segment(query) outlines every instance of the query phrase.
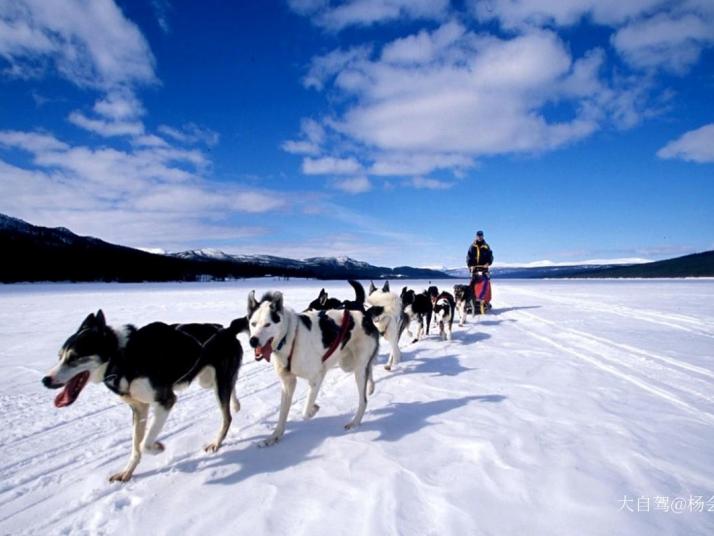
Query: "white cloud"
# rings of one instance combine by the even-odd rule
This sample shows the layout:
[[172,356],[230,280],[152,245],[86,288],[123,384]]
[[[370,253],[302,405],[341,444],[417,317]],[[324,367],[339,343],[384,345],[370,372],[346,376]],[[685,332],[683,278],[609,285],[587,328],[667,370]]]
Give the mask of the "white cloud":
[[445,24],[432,33],[422,30],[416,34],[395,40],[384,47],[381,54],[381,59],[388,63],[403,63],[408,64],[413,63],[418,64],[433,61],[446,48],[462,37],[466,30],[462,24],[453,21]]
[[532,26],[545,26],[549,25],[566,26],[574,25],[584,18],[589,17],[598,24],[611,25],[618,25],[647,13],[660,6],[667,3],[667,0],[516,0],[471,0],[470,5],[478,20],[483,22],[498,20],[503,27],[511,29]]
[[208,128],[199,126],[194,123],[187,123],[178,128],[172,127],[168,125],[160,125],[157,129],[159,132],[183,144],[192,144],[201,143],[210,146],[216,145],[219,141],[220,137],[218,133]]
[[145,39],[135,24],[127,19],[112,0],[95,0],[88,2],[77,0],[67,0],[59,2],[40,0],[19,0],[14,2],[3,2],[0,6],[0,54],[10,65],[11,71],[32,76],[39,74],[44,66],[52,65],[59,74],[78,86],[98,88],[104,90],[137,84],[155,83],[154,58]]
[[450,189],[453,185],[453,183],[435,179],[418,176],[419,177],[413,177],[411,180],[407,181],[407,185],[417,189],[442,190]]
[[303,140],[287,140],[281,144],[281,148],[288,153],[302,155],[318,155],[320,152],[320,147],[311,142]]
[[36,154],[51,151],[64,151],[69,149],[69,145],[61,141],[49,134],[38,132],[6,131],[0,131],[0,145],[13,148],[19,149]]
[[302,170],[305,175],[323,175],[330,174],[339,175],[354,174],[361,171],[361,166],[357,160],[351,157],[344,158],[330,157],[310,158],[304,158],[302,165]]
[[321,146],[324,142],[325,138],[325,131],[323,126],[312,118],[304,118],[301,122],[301,137],[304,139],[296,140],[287,140],[281,144],[281,148],[287,152],[294,154],[310,155],[314,156],[321,152]]
[[120,136],[141,136],[144,132],[144,127],[142,122],[138,121],[107,120],[95,118],[91,118],[78,111],[72,111],[68,117],[68,119],[72,124],[105,137]]
[[701,163],[714,163],[714,123],[710,123],[697,129],[687,132],[677,139],[669,142],[657,152],[657,156],[664,159],[679,159]]
[[324,0],[288,0],[288,4],[296,12],[302,15],[309,16],[316,25],[332,30],[337,31],[349,26],[356,25],[366,26],[395,20],[422,19],[441,19],[446,15],[449,9],[449,0],[350,0],[334,3]]
[[616,51],[632,66],[645,69],[660,68],[681,75],[698,60],[703,48],[714,45],[714,3],[709,0],[680,0],[675,2],[664,0],[472,0],[470,5],[477,19],[482,22],[497,20],[504,29],[524,31],[532,27],[558,26],[562,27],[575,25],[584,19],[616,29],[611,41]]
[[372,190],[372,185],[369,179],[363,175],[359,177],[351,178],[337,181],[334,183],[334,187],[345,192],[352,194],[363,193]]
[[357,46],[345,50],[341,49],[336,49],[326,54],[313,57],[310,63],[309,69],[303,80],[303,85],[307,88],[322,90],[327,82],[336,75],[354,63],[366,60],[370,55],[372,51],[372,47],[367,45]]
[[457,171],[472,168],[475,164],[472,157],[461,154],[435,153],[412,154],[414,153],[387,152],[376,155],[372,164],[369,169],[370,174],[379,176],[422,175],[437,169],[451,169]]
[[103,98],[96,101],[93,107],[94,112],[103,117],[114,120],[125,120],[137,118],[145,113],[143,106],[133,93],[124,91],[124,92],[115,91],[108,94]]
[[77,231],[132,245],[160,245],[200,239],[206,241],[256,235],[258,228],[227,224],[225,220],[239,214],[263,213],[285,208],[289,202],[282,194],[206,180],[202,174],[211,164],[200,151],[178,149],[168,146],[144,147],[131,151],[70,145],[44,133],[9,131],[0,131],[0,148],[27,151],[32,158],[32,168],[17,167],[0,159],[0,211],[28,219],[34,223],[60,224],[71,227]]
[[132,138],[131,143],[136,146],[153,147],[169,147],[167,141],[160,137],[152,134],[144,134]]
[[165,33],[170,33],[169,16],[169,11],[171,10],[171,6],[168,0],[151,0],[151,5],[154,11],[157,21],[157,23],[162,31]]
[[612,39],[613,46],[630,64],[638,68],[661,68],[677,74],[683,74],[698,61],[703,48],[714,45],[714,17],[708,20],[696,14],[673,15],[669,13],[660,13],[652,17],[635,21],[619,29]]
[[[604,55],[592,53],[574,61],[563,42],[553,32],[533,31],[506,40],[467,31],[457,23],[449,22],[432,32],[423,32],[385,44],[379,58],[355,57],[330,75],[334,77],[333,88],[347,105],[341,115],[327,122],[332,129],[364,149],[363,153],[373,161],[370,174],[426,174],[437,168],[463,169],[473,166],[475,156],[550,150],[585,137],[597,129],[603,94],[598,74]],[[553,102],[572,107],[571,118],[550,120],[542,109]]]

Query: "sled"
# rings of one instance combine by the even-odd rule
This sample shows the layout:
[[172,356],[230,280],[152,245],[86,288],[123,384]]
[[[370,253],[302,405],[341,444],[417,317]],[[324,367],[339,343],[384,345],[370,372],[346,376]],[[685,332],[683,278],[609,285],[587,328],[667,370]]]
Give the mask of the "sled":
[[475,301],[479,310],[479,314],[484,314],[491,309],[492,290],[491,289],[490,277],[488,273],[478,272],[473,275],[472,284],[473,292]]

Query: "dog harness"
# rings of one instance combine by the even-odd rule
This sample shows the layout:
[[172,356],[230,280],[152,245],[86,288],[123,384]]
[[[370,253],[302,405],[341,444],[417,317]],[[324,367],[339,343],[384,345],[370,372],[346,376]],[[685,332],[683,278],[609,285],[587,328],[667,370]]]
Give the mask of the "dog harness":
[[[343,315],[338,336],[333,341],[329,347],[323,355],[321,359],[323,363],[333,354],[339,345],[344,339],[348,331],[349,321],[351,317],[349,309],[345,309]],[[292,359],[297,338],[298,328],[296,327],[295,335],[292,343],[290,352],[287,359],[287,371],[290,372],[291,370]]]

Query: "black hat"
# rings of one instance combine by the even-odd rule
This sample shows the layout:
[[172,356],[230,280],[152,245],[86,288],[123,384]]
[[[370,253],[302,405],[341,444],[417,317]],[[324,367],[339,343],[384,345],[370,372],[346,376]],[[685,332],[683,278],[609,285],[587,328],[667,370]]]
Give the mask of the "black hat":
[[482,230],[478,230],[480,231],[477,231],[476,235],[480,237],[483,237],[484,236],[484,232]]

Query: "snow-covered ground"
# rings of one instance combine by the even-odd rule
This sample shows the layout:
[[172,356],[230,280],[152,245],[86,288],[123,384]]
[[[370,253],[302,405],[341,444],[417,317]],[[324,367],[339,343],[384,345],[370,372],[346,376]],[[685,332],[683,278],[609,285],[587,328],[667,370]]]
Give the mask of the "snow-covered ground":
[[[351,433],[342,430],[357,405],[353,378],[336,369],[328,376],[318,400],[322,409],[312,421],[299,417],[306,386],[300,383],[284,440],[267,450],[255,447],[275,426],[280,388],[272,367],[247,355],[237,388],[243,405],[220,453],[208,456],[200,448],[216,431],[219,415],[212,393],[193,387],[181,395],[162,436],[167,448],[161,456],[145,456],[129,484],[109,484],[107,476],[124,465],[130,449],[130,411],[102,386],[89,386],[73,406],[58,411],[51,402],[56,393],[43,389],[39,379],[55,360],[58,347],[88,313],[102,307],[111,324],[198,321],[224,323],[244,313],[248,289],[282,288],[288,305],[303,309],[324,283],[257,280],[239,283],[112,285],[20,285],[0,287],[0,447],[0,534],[194,534],[389,535],[658,534],[701,535],[714,534],[714,281],[495,281],[493,313],[456,330],[453,342],[440,342],[435,335],[411,346],[403,340],[403,363],[396,373],[376,368],[377,385],[361,427]],[[352,292],[344,282],[324,284],[332,295],[348,298]],[[385,361],[387,349],[383,344],[379,362]]]

